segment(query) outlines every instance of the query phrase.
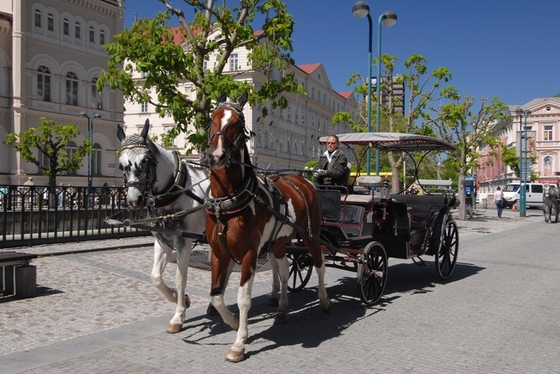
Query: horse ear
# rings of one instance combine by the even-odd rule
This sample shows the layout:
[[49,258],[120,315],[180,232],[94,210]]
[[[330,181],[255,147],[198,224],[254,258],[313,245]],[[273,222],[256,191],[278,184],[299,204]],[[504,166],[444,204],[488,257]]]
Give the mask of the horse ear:
[[222,103],[226,101],[227,97],[227,94],[225,93],[221,93],[223,94],[219,97],[218,102],[218,103]]
[[248,93],[246,91],[241,97],[239,103],[239,105],[243,108],[247,101],[248,97]]
[[159,151],[157,145],[149,139],[145,139],[147,144],[148,148],[152,154],[159,154]]
[[119,140],[120,141],[122,142],[126,137],[126,135],[123,129],[120,125],[121,124],[117,124],[117,136]]
[[146,119],[144,127],[140,135],[143,139],[147,139],[148,132],[150,127],[149,119]]

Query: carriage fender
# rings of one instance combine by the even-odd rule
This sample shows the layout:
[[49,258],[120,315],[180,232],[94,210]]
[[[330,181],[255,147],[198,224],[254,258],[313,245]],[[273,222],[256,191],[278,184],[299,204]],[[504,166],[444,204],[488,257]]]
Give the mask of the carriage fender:
[[443,239],[444,232],[443,228],[448,219],[450,208],[449,206],[443,206],[439,211],[439,212],[433,215],[430,226],[432,230],[429,241],[428,255],[434,255],[439,248],[440,244]]

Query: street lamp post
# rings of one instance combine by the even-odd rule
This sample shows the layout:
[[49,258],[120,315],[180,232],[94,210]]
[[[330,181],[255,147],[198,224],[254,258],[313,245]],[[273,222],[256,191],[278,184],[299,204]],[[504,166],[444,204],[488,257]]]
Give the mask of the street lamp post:
[[[377,70],[376,95],[377,99],[376,116],[376,132],[380,133],[380,117],[381,119],[380,111],[381,95],[380,97],[381,75],[381,47],[382,41],[381,37],[382,33],[382,25],[389,27],[393,26],[397,21],[397,15],[392,11],[387,11],[379,17],[378,22],[378,47]],[[376,175],[379,175],[380,161],[380,152],[378,148],[376,150]]]
[[525,124],[524,125],[522,142],[521,155],[521,160],[523,167],[523,174],[522,182],[520,187],[521,189],[520,200],[522,201],[522,205],[520,211],[520,216],[525,217],[526,215],[526,195],[527,189],[526,185],[527,181],[527,176],[530,176],[530,172],[528,168],[527,155],[528,151],[527,132],[527,118],[531,113],[530,109],[523,112]]
[[519,150],[519,181],[520,179],[519,194],[520,197],[519,202],[519,209],[520,217],[525,216],[525,200],[524,202],[525,197],[523,181],[523,147],[522,136],[523,138],[522,131],[522,121],[523,111],[519,106],[515,112],[519,120],[519,142],[518,146]]
[[[371,98],[372,64],[372,29],[373,25],[369,6],[365,1],[357,1],[352,8],[352,13],[358,18],[362,18],[367,16],[369,25],[368,52],[368,66],[367,89],[368,106],[367,131],[371,133]],[[381,63],[380,59],[381,55],[381,25],[385,25],[387,28],[393,26],[397,20],[397,15],[391,11],[387,11],[379,17],[378,24],[378,64],[376,84],[377,96],[376,132],[380,132],[380,87]],[[371,158],[370,153],[370,149],[368,148],[366,156],[366,165],[367,175],[370,175],[371,168],[370,163]],[[376,175],[379,175],[379,150],[376,150]]]
[[[91,116],[89,116],[84,112],[80,112],[80,116],[88,119],[88,139],[91,145],[92,143],[93,145],[93,119],[98,118],[102,117],[98,114],[95,114]],[[88,193],[92,186],[92,153],[94,152],[90,152],[88,156]]]
[[[368,65],[367,88],[367,97],[368,103],[367,108],[367,132],[371,132],[371,90],[372,68],[372,19],[370,15],[369,9],[369,5],[364,1],[357,1],[352,8],[352,13],[358,18],[362,18],[367,16],[369,25],[368,52]],[[371,154],[369,146],[366,155],[366,169],[367,175],[370,175],[371,167],[370,169],[370,164]]]

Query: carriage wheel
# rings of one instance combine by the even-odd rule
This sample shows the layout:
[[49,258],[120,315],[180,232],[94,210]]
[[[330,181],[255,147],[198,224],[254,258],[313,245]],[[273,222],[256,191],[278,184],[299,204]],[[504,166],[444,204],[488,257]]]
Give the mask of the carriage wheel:
[[380,299],[384,291],[387,282],[388,270],[388,258],[382,243],[374,241],[367,244],[363,252],[363,263],[358,266],[358,287],[361,299],[366,305],[373,305]]
[[308,253],[304,254],[286,253],[289,263],[288,291],[293,292],[301,291],[306,285],[309,281],[312,273],[313,264],[311,256]]
[[456,222],[452,220],[448,220],[443,227],[443,236],[438,249],[435,260],[438,275],[442,279],[446,279],[450,277],[455,267],[458,253],[459,243],[458,229]]

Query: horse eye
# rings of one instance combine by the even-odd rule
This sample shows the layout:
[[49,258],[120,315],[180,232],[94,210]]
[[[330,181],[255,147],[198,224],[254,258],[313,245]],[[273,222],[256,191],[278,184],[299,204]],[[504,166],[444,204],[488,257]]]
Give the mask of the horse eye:
[[122,165],[123,164],[119,164],[119,169],[122,170],[124,169]]

